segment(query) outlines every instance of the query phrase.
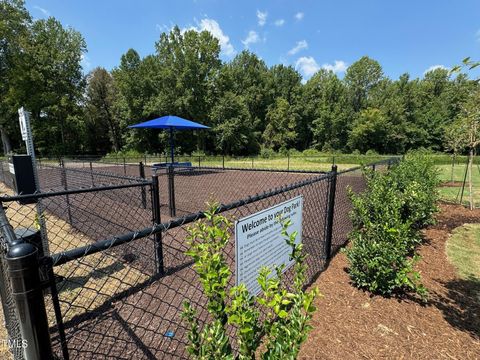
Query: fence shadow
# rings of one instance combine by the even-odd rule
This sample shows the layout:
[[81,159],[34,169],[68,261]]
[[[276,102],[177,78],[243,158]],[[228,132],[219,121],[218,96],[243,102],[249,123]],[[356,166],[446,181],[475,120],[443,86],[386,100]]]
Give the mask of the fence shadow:
[[446,290],[446,294],[432,293],[430,303],[441,311],[445,320],[453,327],[469,334],[476,339],[480,339],[480,279],[473,277],[466,279],[457,279],[445,282],[440,282]]

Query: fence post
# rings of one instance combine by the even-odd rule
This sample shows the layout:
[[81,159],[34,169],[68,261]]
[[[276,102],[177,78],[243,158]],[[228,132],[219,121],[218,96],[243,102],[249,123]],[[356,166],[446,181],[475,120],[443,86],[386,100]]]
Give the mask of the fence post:
[[224,171],[225,167],[225,155],[222,155],[222,168]]
[[171,166],[167,166],[168,178],[168,182],[169,202],[169,208],[171,218],[176,216],[175,194],[174,177],[174,167],[172,164]]
[[291,170],[290,169],[290,156],[288,152],[287,157],[287,171]]
[[331,259],[331,253],[333,229],[334,211],[336,190],[337,170],[337,166],[333,164],[331,174],[328,181],[329,182],[328,193],[328,201],[327,210],[326,223],[325,246],[325,259]]
[[[159,225],[161,222],[160,205],[159,188],[159,184],[158,175],[156,174],[152,176],[152,201],[153,221],[154,225]],[[162,238],[162,232],[158,232],[154,234],[155,254],[156,259],[157,271],[159,275],[164,275],[163,249]]]
[[201,156],[199,156],[198,159],[198,166],[200,169],[201,165]]
[[33,245],[23,241],[19,241],[10,247],[6,255],[6,259],[8,266],[8,274],[10,278],[15,306],[19,321],[20,332],[22,337],[22,344],[16,344],[23,347],[25,359],[31,360],[52,359],[53,355],[49,333],[49,328],[42,289],[39,274],[38,250]]
[[127,175],[126,168],[126,159],[124,155],[123,160],[124,173],[125,177]]
[[90,161],[89,164],[91,175],[92,187],[95,187],[94,178],[93,172],[93,168],[92,161]]
[[[65,190],[68,190],[67,178],[65,166],[63,159],[62,159],[60,163],[62,171],[62,184]],[[68,194],[66,195],[67,211],[69,222],[71,225],[73,224],[71,211],[70,204],[69,196]]]
[[[146,193],[145,186],[142,186],[141,189],[141,198],[142,206],[145,210],[146,208]],[[144,164],[141,162],[139,162],[139,176],[143,179],[145,179],[145,175]],[[158,181],[158,176],[157,178],[157,183]]]
[[252,170],[254,167],[254,159],[252,156]]

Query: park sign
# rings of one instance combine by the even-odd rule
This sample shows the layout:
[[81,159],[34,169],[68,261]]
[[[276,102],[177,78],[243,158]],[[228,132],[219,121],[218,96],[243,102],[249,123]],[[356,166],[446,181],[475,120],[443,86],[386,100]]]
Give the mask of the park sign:
[[22,140],[27,141],[28,137],[27,126],[26,122],[28,121],[27,119],[28,115],[22,106],[19,110],[18,108],[19,117],[19,121],[22,138]]
[[285,237],[281,234],[282,226],[280,219],[291,221],[291,225],[288,229],[289,234],[297,232],[295,242],[300,244],[302,237],[302,222],[303,196],[298,196],[289,200],[236,221],[235,225],[236,283],[238,285],[244,283],[250,294],[257,295],[261,290],[257,280],[258,275],[261,267],[266,266],[272,270],[274,275],[276,266],[285,265],[284,271],[290,267],[294,261],[290,259],[291,248],[286,242]]

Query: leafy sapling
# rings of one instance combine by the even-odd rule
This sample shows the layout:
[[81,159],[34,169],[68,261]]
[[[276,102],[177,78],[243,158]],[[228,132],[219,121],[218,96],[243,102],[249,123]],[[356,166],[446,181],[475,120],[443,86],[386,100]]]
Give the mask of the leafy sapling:
[[[206,220],[198,222],[189,232],[188,240],[190,248],[187,253],[195,260],[194,268],[198,275],[207,299],[207,308],[213,320],[201,326],[196,313],[189,302],[184,303],[183,317],[190,326],[188,337],[190,344],[187,349],[191,356],[196,359],[228,359],[251,360],[258,356],[262,359],[295,359],[311,328],[309,323],[315,310],[313,303],[318,292],[316,288],[307,292],[303,290],[306,277],[305,255],[302,250],[303,245],[295,242],[298,233],[287,233],[291,220],[281,221],[282,227],[281,233],[291,250],[290,260],[294,260],[294,274],[293,289],[286,289],[283,273],[284,264],[275,268],[275,276],[267,266],[262,268],[257,279],[263,293],[258,296],[251,295],[244,284],[233,287],[227,292],[228,283],[232,275],[223,251],[230,237],[231,222],[225,217],[218,214],[218,205],[213,203],[205,214]],[[227,325],[233,325],[236,329],[236,346],[232,346],[226,331]],[[259,307],[266,309],[266,315],[261,318]],[[261,343],[263,352],[259,350]]]

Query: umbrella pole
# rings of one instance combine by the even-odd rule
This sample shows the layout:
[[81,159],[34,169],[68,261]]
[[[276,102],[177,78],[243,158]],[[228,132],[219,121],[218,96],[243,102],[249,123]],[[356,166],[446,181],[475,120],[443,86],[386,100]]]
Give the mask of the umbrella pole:
[[173,129],[174,128],[170,127],[170,144],[171,160],[171,164],[173,167],[174,159],[174,142],[173,133]]

